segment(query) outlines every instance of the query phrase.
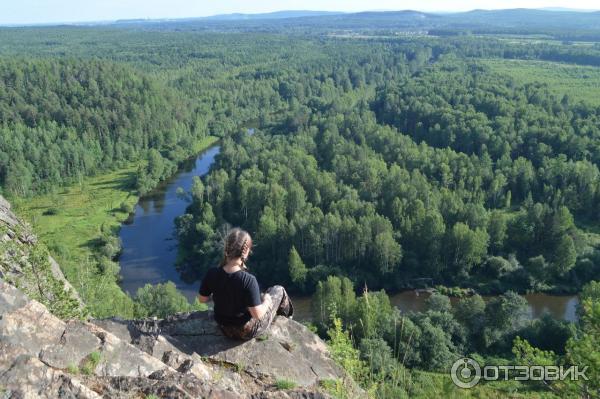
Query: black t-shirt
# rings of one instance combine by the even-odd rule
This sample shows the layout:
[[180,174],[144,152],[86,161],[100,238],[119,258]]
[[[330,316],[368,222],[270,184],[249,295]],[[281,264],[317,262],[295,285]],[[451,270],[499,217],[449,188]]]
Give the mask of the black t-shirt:
[[213,295],[214,309],[215,320],[220,324],[225,325],[243,325],[252,318],[247,308],[257,306],[262,303],[258,282],[253,275],[242,270],[232,273],[225,272],[222,267],[217,267],[209,270],[203,280],[199,292],[201,296],[208,296]]

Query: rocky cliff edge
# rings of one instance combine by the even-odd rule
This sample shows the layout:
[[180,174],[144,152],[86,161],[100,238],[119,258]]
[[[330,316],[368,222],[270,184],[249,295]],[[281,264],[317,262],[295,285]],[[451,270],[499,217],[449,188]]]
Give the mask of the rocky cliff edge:
[[[30,227],[14,214],[9,203],[0,195],[0,399],[55,398],[320,398],[328,397],[321,387],[327,381],[335,380],[343,382],[350,398],[364,395],[331,358],[324,342],[304,326],[291,320],[278,317],[264,337],[246,342],[234,341],[223,336],[213,320],[210,312],[198,312],[174,315],[165,319],[127,320],[114,319],[98,320],[63,320],[58,317],[85,317],[83,305],[76,292],[63,276],[59,266],[38,243]],[[79,311],[63,312],[65,306]]]
[[[222,335],[208,311],[178,314],[162,320],[152,319],[127,321],[118,319],[80,321],[76,320],[64,321],[52,315],[47,308],[4,281],[0,279],[0,398],[146,398],[150,397],[167,398],[325,398],[329,396],[320,388],[325,380],[344,380],[350,390],[354,384],[332,360],[325,343],[304,326],[292,320],[278,317],[264,337],[246,342],[230,340]],[[358,390],[354,396],[362,396]]]

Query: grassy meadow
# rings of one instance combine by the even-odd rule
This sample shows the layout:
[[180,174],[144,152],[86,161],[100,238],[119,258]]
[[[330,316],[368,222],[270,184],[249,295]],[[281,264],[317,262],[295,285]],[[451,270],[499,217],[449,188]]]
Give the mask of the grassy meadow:
[[561,97],[565,95],[576,101],[581,101],[600,106],[600,67],[574,65],[555,62],[532,60],[490,59],[476,61],[488,67],[494,72],[511,76],[517,82],[522,84],[535,82],[539,82],[547,84],[551,92]]
[[[57,189],[54,193],[27,198],[11,198],[16,213],[30,223],[41,241],[48,247],[52,255],[60,264],[64,274],[79,292],[95,317],[103,317],[116,315],[130,318],[133,314],[133,303],[130,297],[118,287],[118,269],[115,262],[110,265],[100,265],[98,260],[102,245],[102,235],[117,235],[120,227],[129,215],[128,209],[133,209],[138,200],[135,188],[135,175],[139,164],[131,164],[125,168],[91,177],[83,178],[79,184]],[[196,144],[197,153],[213,144],[218,138],[209,137]]]

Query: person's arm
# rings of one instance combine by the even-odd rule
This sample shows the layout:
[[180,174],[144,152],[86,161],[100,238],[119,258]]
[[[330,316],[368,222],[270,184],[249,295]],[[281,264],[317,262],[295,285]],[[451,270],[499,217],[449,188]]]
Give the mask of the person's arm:
[[258,283],[253,275],[246,283],[245,290],[246,302],[247,308],[251,316],[256,319],[260,319],[266,314],[268,310],[272,300],[270,295],[266,294],[261,298],[260,290]]
[[248,310],[251,316],[256,319],[260,319],[265,315],[268,310],[268,309],[272,302],[272,298],[269,294],[265,294],[262,302],[260,305],[252,307],[248,307]]
[[201,303],[205,303],[209,301],[211,299],[212,291],[211,271],[209,271],[205,276],[201,284],[199,291],[198,299]]

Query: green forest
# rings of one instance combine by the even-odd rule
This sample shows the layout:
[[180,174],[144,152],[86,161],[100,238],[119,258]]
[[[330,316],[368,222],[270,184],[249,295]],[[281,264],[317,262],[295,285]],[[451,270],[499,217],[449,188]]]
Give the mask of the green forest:
[[347,276],[370,287],[395,290],[410,287],[412,280],[428,278],[442,284],[476,288],[481,293],[498,293],[510,289],[571,291],[599,275],[596,237],[577,227],[576,219],[592,225],[598,222],[600,139],[598,108],[556,97],[540,84],[518,85],[509,79],[466,63],[448,55],[410,75],[410,68],[384,69],[385,73],[370,72],[373,62],[351,69],[358,77],[344,76],[337,88],[334,77],[323,81],[298,75],[299,83],[279,85],[278,89],[292,92],[287,116],[274,118],[253,136],[242,134],[226,138],[212,172],[204,181],[198,180],[192,191],[193,202],[188,213],[177,220],[182,254],[182,269],[203,270],[214,265],[219,255],[218,231],[223,222],[243,226],[257,235],[257,249],[253,257],[254,270],[269,284],[280,280],[298,289],[312,292],[318,281],[331,274]]
[[[291,28],[280,21],[151,23],[82,27],[0,28],[0,193],[17,204],[80,293],[92,317],[163,317],[174,312],[203,309],[198,303],[189,304],[172,283],[144,287],[132,298],[119,289],[119,225],[132,211],[136,198],[149,192],[216,136],[221,149],[207,176],[195,178],[186,212],[175,220],[178,256],[176,267],[185,281],[196,282],[221,259],[223,233],[228,226],[241,226],[252,234],[255,246],[248,265],[263,287],[282,284],[293,294],[314,296],[312,329],[328,340],[335,358],[374,397],[600,397],[600,222],[600,34],[585,17],[580,25],[559,30],[551,20],[514,31],[502,16],[492,28],[486,16],[471,15],[462,26],[453,17],[428,23],[426,34],[402,16],[364,14],[341,19],[303,18]],[[494,382],[467,392],[453,387],[447,372],[454,361],[466,355],[486,364],[590,365],[586,383]],[[579,294],[578,322],[529,317],[523,293]],[[391,304],[388,293],[441,286],[428,300],[425,311],[402,313]],[[339,381],[326,386],[337,397],[345,397]],[[95,208],[86,225],[76,218]],[[75,233],[59,230],[72,223]]]

